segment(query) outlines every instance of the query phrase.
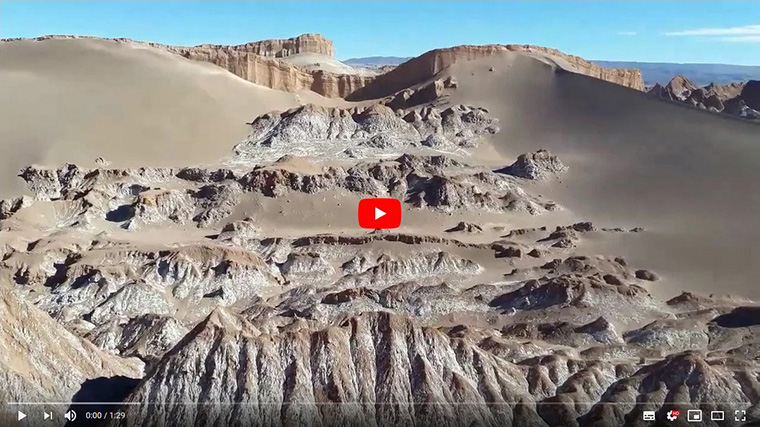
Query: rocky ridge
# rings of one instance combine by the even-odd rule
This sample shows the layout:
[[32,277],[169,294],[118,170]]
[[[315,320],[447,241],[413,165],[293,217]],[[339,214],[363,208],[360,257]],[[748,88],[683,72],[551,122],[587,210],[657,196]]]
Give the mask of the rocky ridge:
[[[185,49],[224,50],[243,51],[253,53],[262,56],[276,57],[280,58],[302,53],[313,53],[320,54],[331,57],[335,57],[335,51],[332,42],[320,34],[303,34],[296,37],[285,39],[272,39],[248,43],[240,45],[215,45],[205,44]],[[180,53],[185,52],[180,47],[176,47]]]
[[[410,317],[385,311],[359,312],[320,330],[305,322],[268,333],[249,320],[219,308],[195,328],[171,353],[164,357],[148,378],[137,388],[130,401],[139,402],[157,396],[160,403],[179,397],[193,401],[227,403],[213,406],[201,425],[235,422],[262,422],[274,424],[425,425],[439,424],[520,425],[538,426],[559,425],[635,425],[643,410],[656,410],[662,415],[673,407],[732,410],[738,407],[756,411],[757,365],[719,351],[705,352],[706,338],[695,341],[686,337],[672,356],[652,351],[652,343],[634,338],[653,326],[621,336],[604,316],[585,324],[556,323],[535,325],[535,332],[520,332],[526,323],[513,323],[500,331],[460,325],[443,327],[422,326]],[[142,420],[135,425],[199,424],[194,414],[170,405],[128,407],[130,420]],[[360,290],[322,300],[328,304],[353,304],[362,299],[388,300],[389,296]],[[714,336],[729,332],[714,324],[704,326]],[[213,365],[192,363],[201,354],[216,361]],[[233,410],[235,402],[258,402]],[[549,351],[542,342],[563,343]],[[693,374],[699,376],[700,382],[689,381]],[[208,379],[198,387],[196,378]]]
[[488,115],[485,109],[459,105],[443,109],[432,107],[424,107],[416,109],[392,109],[379,103],[368,107],[357,107],[349,109],[327,108],[310,105],[283,112],[263,115],[251,122],[251,132],[243,142],[235,146],[236,161],[243,160],[252,162],[273,161],[285,155],[310,156],[326,159],[333,158],[390,158],[415,149],[421,152],[463,152],[462,148],[472,148],[476,146],[481,136],[494,134],[499,131],[496,120]]
[[395,68],[377,77],[363,88],[350,94],[349,99],[356,100],[376,99],[388,96],[431,78],[446,68],[457,62],[469,61],[507,52],[520,52],[529,54],[544,55],[559,59],[569,65],[572,71],[587,75],[638,90],[644,90],[644,86],[640,71],[623,69],[607,69],[594,64],[579,57],[565,54],[555,49],[529,45],[488,45],[478,46],[467,45],[433,50],[401,64]]
[[651,88],[648,93],[659,98],[676,101],[713,112],[734,116],[750,120],[760,120],[760,81],[751,80],[747,82],[740,82],[724,85],[711,84],[704,87],[698,87],[687,78],[683,76],[675,76],[667,85],[663,86],[658,84]]
[[[247,50],[231,49],[226,47],[204,46],[189,48],[167,47],[171,51],[178,53],[190,59],[213,63],[251,82],[268,86],[277,89],[292,91],[307,89],[329,97],[339,97],[354,100],[378,99],[392,94],[430,79],[443,69],[457,62],[477,59],[505,51],[544,55],[559,58],[571,66],[574,71],[642,91],[644,86],[639,70],[613,69],[604,68],[579,57],[565,54],[555,49],[529,45],[488,45],[486,46],[463,46],[447,49],[436,49],[404,63],[380,76],[338,75],[321,71],[299,73],[300,69],[281,62],[262,61]],[[285,74],[288,78],[279,78]]]

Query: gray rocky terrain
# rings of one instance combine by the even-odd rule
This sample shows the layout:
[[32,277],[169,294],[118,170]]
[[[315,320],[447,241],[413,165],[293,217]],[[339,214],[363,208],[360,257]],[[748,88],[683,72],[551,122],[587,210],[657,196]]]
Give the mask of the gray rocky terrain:
[[[84,169],[70,164],[57,169],[32,166],[20,172],[34,196],[3,201],[3,232],[20,232],[33,225],[39,236],[7,248],[2,261],[3,273],[17,285],[3,292],[5,304],[34,304],[80,340],[107,357],[144,363],[143,380],[128,397],[128,402],[167,402],[146,406],[128,406],[127,425],[239,425],[251,421],[274,425],[441,425],[614,425],[636,419],[645,407],[665,411],[672,402],[700,408],[719,408],[722,402],[744,402],[742,408],[755,412],[760,390],[756,350],[760,344],[756,315],[742,316],[742,301],[699,299],[687,294],[669,301],[656,300],[644,287],[658,276],[619,257],[574,255],[574,248],[588,236],[647,231],[597,227],[590,223],[506,230],[491,241],[460,240],[456,234],[483,233],[482,225],[460,222],[445,233],[415,234],[391,231],[355,235],[325,234],[283,236],[259,226],[257,217],[238,217],[237,208],[253,199],[287,198],[290,194],[327,192],[400,198],[414,208],[433,212],[480,211],[535,215],[562,207],[523,188],[531,180],[558,179],[568,168],[545,149],[519,156],[514,163],[496,171],[471,165],[455,153],[476,147],[479,137],[499,131],[484,109],[420,107],[397,111],[381,105],[348,111],[310,106],[254,119],[250,135],[222,165],[180,168]],[[168,229],[187,230],[187,240],[167,245],[147,239],[141,245],[120,236]],[[170,402],[224,403],[199,413],[194,408]],[[45,221],[30,224],[26,213],[45,211]],[[10,332],[13,339],[34,338],[35,331]],[[316,164],[289,153],[299,151],[318,159]],[[25,394],[31,386],[20,385],[15,393]]]

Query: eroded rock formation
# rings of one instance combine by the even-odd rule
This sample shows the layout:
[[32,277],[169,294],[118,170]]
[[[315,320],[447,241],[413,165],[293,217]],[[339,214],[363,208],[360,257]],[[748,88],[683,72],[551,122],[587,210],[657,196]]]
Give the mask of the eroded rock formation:
[[698,108],[751,120],[760,120],[760,81],[737,82],[725,85],[711,84],[701,88],[696,86],[687,78],[683,76],[675,76],[666,86],[656,85],[647,93],[660,98],[681,102]]
[[[0,334],[2,349],[0,353],[0,375],[3,399],[0,409],[0,418],[6,426],[8,413],[7,402],[68,402],[78,393],[109,393],[108,387],[116,387],[117,383],[130,383],[133,388],[143,375],[143,363],[137,358],[126,359],[110,354],[89,341],[67,331],[64,326],[33,305],[4,281],[0,289],[0,315],[3,319]],[[45,410],[60,410],[59,406],[51,403]],[[99,378],[105,380],[98,383]]]
[[251,124],[251,131],[246,140],[234,147],[238,160],[261,161],[271,161],[286,155],[359,158],[391,157],[416,148],[425,152],[451,152],[464,148],[476,146],[481,136],[498,132],[497,120],[489,116],[484,109],[459,105],[443,109],[428,107],[410,110],[394,110],[378,103],[369,107],[348,109],[327,108],[310,105],[279,113],[272,113],[258,117]]

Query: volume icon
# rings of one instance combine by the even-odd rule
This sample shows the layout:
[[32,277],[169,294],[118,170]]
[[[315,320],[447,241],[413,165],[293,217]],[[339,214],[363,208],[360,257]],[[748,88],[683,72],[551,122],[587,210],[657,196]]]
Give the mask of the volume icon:
[[69,421],[72,422],[76,420],[77,416],[75,411],[73,410],[69,410],[64,414],[64,418]]

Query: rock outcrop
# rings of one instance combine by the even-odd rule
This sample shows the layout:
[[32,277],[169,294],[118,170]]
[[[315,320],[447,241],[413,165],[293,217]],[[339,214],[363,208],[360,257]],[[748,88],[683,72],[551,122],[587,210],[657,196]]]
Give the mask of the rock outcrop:
[[513,164],[498,171],[499,172],[526,179],[537,180],[545,179],[566,172],[568,168],[561,162],[557,156],[552,155],[549,151],[541,149],[535,152],[522,154],[518,158]]
[[732,82],[734,83],[722,84],[716,84],[712,83],[704,87],[705,90],[712,94],[714,94],[722,101],[734,98],[742,93],[742,91],[746,85],[746,82]]
[[[162,46],[166,49],[192,60],[209,62],[227,70],[236,75],[250,82],[283,91],[294,92],[302,90],[309,90],[327,97],[345,97],[369,83],[374,77],[351,74],[336,74],[319,70],[312,71],[293,65],[270,56],[263,56],[245,48],[250,45],[232,46],[216,46],[202,45],[193,47]],[[259,44],[253,44],[253,48],[258,48]]]
[[693,90],[697,89],[697,86],[684,76],[678,75],[673,78],[665,87],[666,91],[671,94],[677,99],[686,99]]
[[457,81],[454,77],[450,76],[445,79],[436,79],[421,87],[416,89],[406,89],[397,93],[388,100],[383,102],[394,110],[411,108],[422,104],[429,105],[439,102],[454,90],[458,85]]
[[747,82],[739,82],[723,85],[711,84],[701,88],[696,86],[687,78],[683,76],[675,76],[666,86],[656,85],[647,93],[656,97],[675,101],[710,111],[752,120],[760,120],[760,81],[751,80]]
[[483,231],[482,227],[476,224],[460,221],[457,225],[444,231],[449,232],[456,232],[475,233],[479,233]]
[[498,133],[497,121],[489,116],[484,109],[459,105],[443,109],[428,107],[406,112],[377,104],[364,108],[360,107],[349,109],[328,108],[309,105],[279,113],[275,112],[258,117],[251,124],[251,132],[244,141],[234,147],[238,161],[272,161],[286,155],[354,158],[386,158],[413,149],[432,152],[452,152],[459,149],[475,147],[481,136]]
[[331,57],[335,57],[335,51],[332,42],[320,34],[303,34],[296,37],[285,39],[272,39],[231,46],[225,45],[212,45],[206,44],[197,46],[189,49],[197,49],[230,50],[250,52],[258,55],[279,58],[304,53],[315,53]]

